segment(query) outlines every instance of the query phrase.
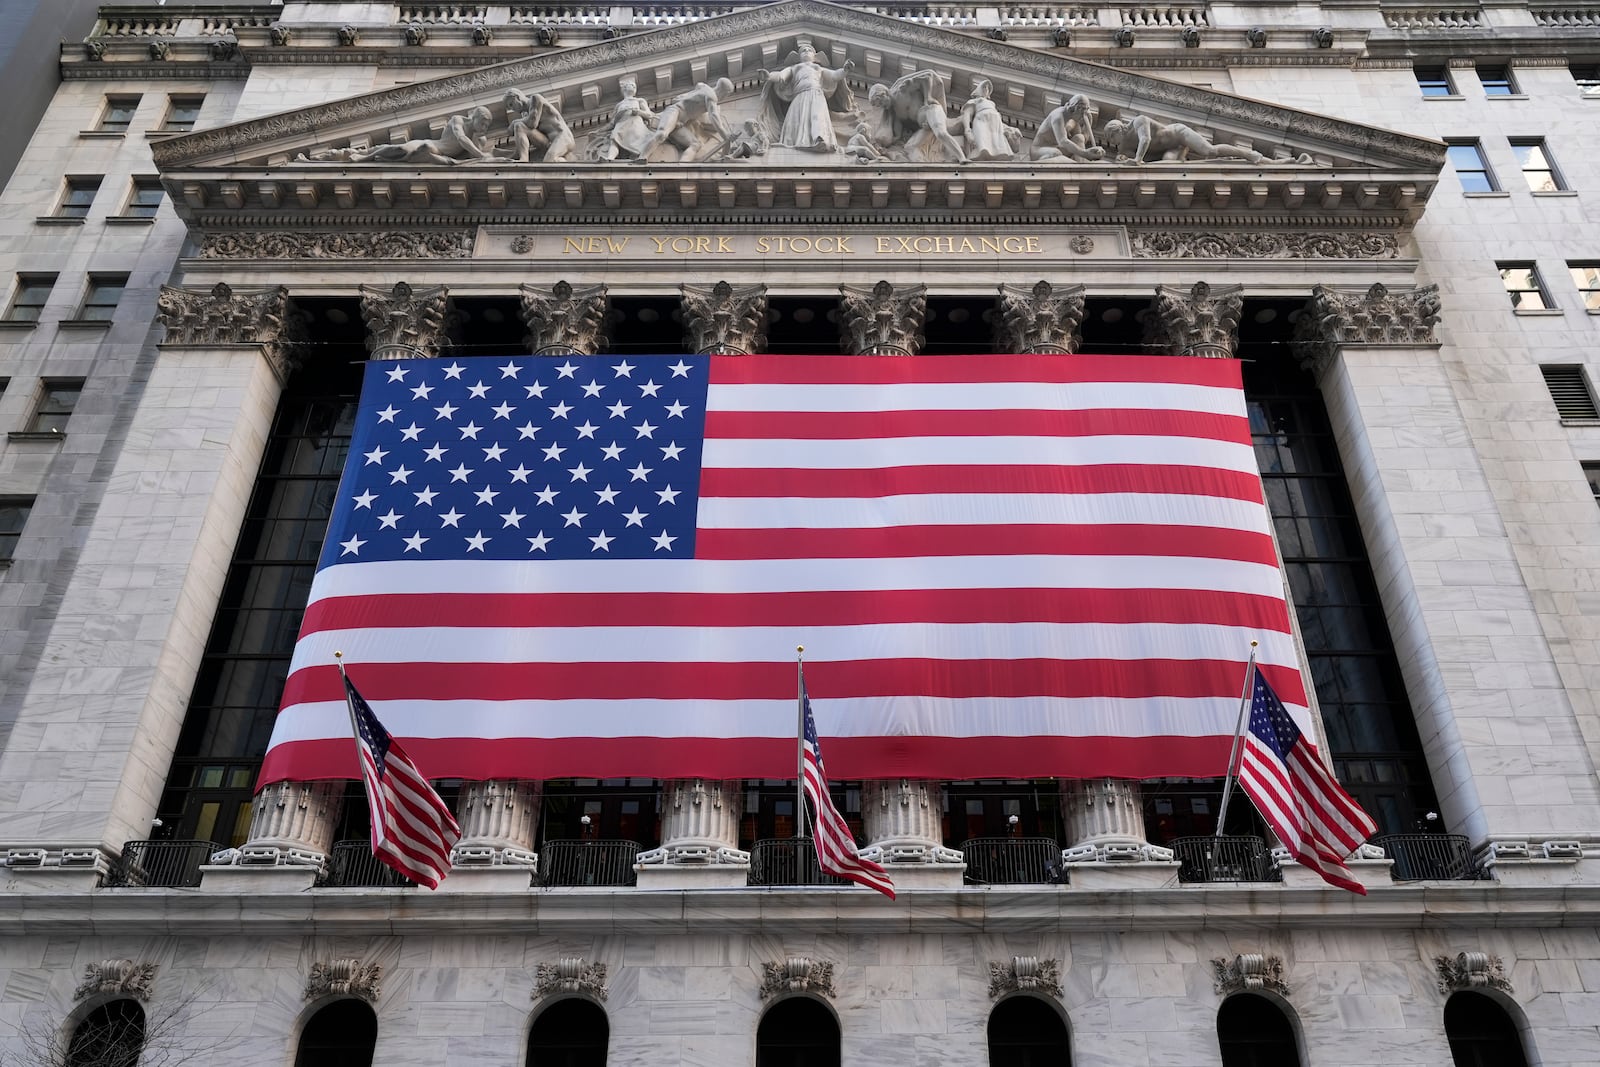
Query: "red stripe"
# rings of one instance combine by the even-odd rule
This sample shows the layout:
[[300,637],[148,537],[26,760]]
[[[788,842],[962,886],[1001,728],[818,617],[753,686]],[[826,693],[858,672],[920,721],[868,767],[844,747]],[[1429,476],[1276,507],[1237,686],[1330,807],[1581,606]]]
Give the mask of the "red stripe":
[[1234,560],[1276,566],[1277,559],[1271,538],[1265,533],[1200,526],[1125,524],[1069,525],[1037,524],[995,525],[974,524],[955,526],[905,526],[857,529],[702,529],[696,533],[695,556],[699,559],[871,559],[940,556],[986,556],[1005,555],[1152,556]]
[[1254,473],[1191,466],[1124,464],[1094,465],[926,465],[851,470],[708,468],[702,471],[700,492],[703,497],[741,497],[856,498],[935,493],[996,494],[1087,494],[1120,493],[1208,496],[1262,503],[1261,479]]
[[744,357],[711,357],[710,380],[714,384],[889,384],[907,382],[946,384],[969,384],[986,382],[1063,383],[1136,382],[1159,384],[1186,384],[1242,389],[1242,380],[1237,361],[1161,356],[1100,356],[1079,354],[1070,357],[1009,355],[999,358],[983,355],[925,357],[913,359],[863,359],[855,356],[765,355],[755,359]]
[[[1231,737],[1225,735],[1209,737],[1067,737],[1053,736],[977,738],[911,737],[829,738],[829,770],[838,781],[903,777],[942,779],[1005,777],[1132,778],[1221,776],[1226,766]],[[791,738],[491,738],[407,739],[408,748],[443,775],[468,779],[509,778],[625,777],[786,778],[795,774],[795,741]],[[281,780],[345,779],[357,775],[349,738],[280,743],[267,753],[258,786]]]
[[[713,700],[793,698],[793,662],[631,664],[598,661],[571,663],[386,663],[363,683],[368,700],[584,700],[651,699]],[[1141,660],[1051,659],[977,660],[863,659],[827,663],[830,699],[909,695],[950,698],[995,697],[1223,697],[1236,695],[1244,665],[1232,660]],[[341,691],[337,666],[315,665],[293,672],[285,686],[283,705],[338,699]],[[1305,704],[1304,691],[1294,668],[1262,667],[1275,691],[1290,703]],[[472,776],[458,765],[447,769],[429,760],[431,771],[441,777]],[[406,746],[420,751],[420,739],[407,737]],[[582,729],[581,718],[574,718],[573,729]]]
[[974,623],[1132,624],[1151,623],[1233,626],[1285,633],[1290,629],[1283,599],[1251,594],[1178,589],[1006,589],[994,588],[782,592],[778,593],[618,593],[382,594],[328,598],[310,604],[303,619],[301,636],[329,630],[429,627],[468,628],[671,626],[696,627],[784,626],[799,627],[913,623],[969,624]]
[[1246,417],[1171,409],[1130,409],[1098,408],[1081,410],[1004,409],[851,411],[847,412],[735,411],[714,410],[706,412],[704,433],[707,439],[856,440],[920,437],[1075,437],[1108,435],[1200,438],[1237,443],[1250,442],[1250,429]]

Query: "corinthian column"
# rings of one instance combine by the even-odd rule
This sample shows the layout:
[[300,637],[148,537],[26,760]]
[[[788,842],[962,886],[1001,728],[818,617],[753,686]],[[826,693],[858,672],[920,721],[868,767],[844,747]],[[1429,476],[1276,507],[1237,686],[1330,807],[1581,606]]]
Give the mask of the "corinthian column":
[[862,782],[862,816],[868,843],[860,855],[887,866],[898,888],[960,887],[965,868],[964,857],[960,852],[943,846],[943,788],[940,782],[900,779]]
[[238,850],[232,861],[242,865],[280,865],[320,867],[325,863],[339,816],[345,787],[344,781],[295,782],[281,781],[262,788],[252,801],[252,819],[248,842]]
[[564,280],[547,289],[526,285],[521,286],[523,319],[529,331],[526,342],[532,354],[556,356],[577,355],[593,355],[606,345],[605,328],[609,311],[608,290],[603,284],[576,289]]
[[367,346],[373,360],[393,360],[413,358],[437,358],[445,344],[448,293],[444,285],[415,290],[405,282],[398,282],[389,290],[364,285],[360,286],[362,315],[368,331]]
[[452,864],[459,867],[496,866],[532,867],[536,865],[535,838],[542,798],[539,782],[524,780],[491,780],[463,782],[457,804],[457,818],[462,836],[452,851]]
[[1078,351],[1081,340],[1080,328],[1085,309],[1085,286],[1077,285],[1058,289],[1043,280],[1030,287],[1001,284],[998,312],[995,324],[995,351],[1031,354],[1072,354]]
[[767,340],[767,291],[764,285],[735,287],[726,281],[720,281],[711,286],[681,284],[681,312],[688,346],[696,353],[744,355],[765,351]]
[[885,280],[870,286],[841,285],[841,342],[846,353],[856,355],[883,356],[909,356],[918,354],[923,347],[926,309],[926,285],[896,287]]
[[743,797],[739,782],[721,782],[698,779],[667,780],[663,788],[661,846],[639,855],[636,869],[641,887],[657,888],[726,887],[746,885],[751,856],[737,847]]
[[1237,330],[1242,310],[1242,285],[1214,287],[1199,281],[1189,290],[1158,285],[1154,306],[1146,320],[1147,340],[1164,348],[1168,354],[1218,358],[1232,358],[1237,340]]

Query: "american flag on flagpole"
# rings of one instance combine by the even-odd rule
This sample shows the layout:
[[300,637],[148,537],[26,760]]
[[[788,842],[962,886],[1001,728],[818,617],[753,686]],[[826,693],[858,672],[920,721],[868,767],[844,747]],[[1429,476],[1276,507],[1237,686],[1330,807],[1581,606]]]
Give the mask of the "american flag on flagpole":
[[1248,723],[1241,752],[1237,780],[1279,838],[1299,863],[1314,871],[1331,884],[1365,896],[1366,889],[1354,879],[1343,861],[1377,830],[1376,825],[1340,785],[1323,762],[1316,747],[1295,722],[1260,671],[1255,671]]
[[376,859],[413,882],[435,889],[449,871],[451,850],[460,837],[459,827],[442,799],[396,741],[391,737],[349,678],[341,670],[370,812],[372,853]]
[[851,880],[895,899],[893,883],[883,866],[859,857],[853,835],[844,818],[832,802],[811,707],[802,670],[800,677],[800,696],[803,724],[802,760],[803,788],[814,811],[813,837],[821,869],[827,873]]

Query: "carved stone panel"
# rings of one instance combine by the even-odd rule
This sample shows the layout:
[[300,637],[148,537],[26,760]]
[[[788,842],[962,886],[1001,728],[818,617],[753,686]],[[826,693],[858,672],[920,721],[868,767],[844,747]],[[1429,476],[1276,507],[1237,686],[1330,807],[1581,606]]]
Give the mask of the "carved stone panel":
[[1214,989],[1220,994],[1268,991],[1288,998],[1290,990],[1283,977],[1283,960],[1277,956],[1257,954],[1240,954],[1230,959],[1219,957],[1211,959],[1214,975]]
[[926,309],[926,285],[896,287],[885,280],[872,286],[841,285],[842,302],[841,311],[842,344],[847,353],[857,355],[900,356],[917,354],[923,346]]
[[219,282],[208,291],[162,286],[157,305],[158,315],[166,329],[165,343],[180,345],[260,344],[282,378],[289,369],[300,322],[287,311],[287,289],[283,286],[234,288],[223,282]]
[[1381,284],[1374,284],[1363,293],[1344,291],[1318,285],[1298,322],[1295,341],[1302,363],[1313,370],[1321,370],[1341,345],[1432,345],[1438,342],[1433,330],[1440,318],[1441,305],[1437,286],[1392,290]]
[[86,965],[83,979],[74,993],[74,1000],[82,1000],[91,996],[105,994],[130,997],[147,1002],[153,994],[153,985],[158,965],[150,962],[137,962],[127,959],[109,959]]
[[763,977],[759,992],[762,1000],[790,992],[806,993],[829,998],[836,997],[833,981],[833,963],[804,957],[790,957],[780,962],[768,962],[764,964]]
[[339,958],[330,961],[313,963],[304,993],[307,1001],[330,995],[351,996],[375,1003],[380,994],[381,964],[364,964],[356,958]]
[[362,313],[368,331],[367,346],[374,359],[394,359],[418,357],[437,357],[446,342],[445,331],[448,293],[443,285],[414,291],[406,282],[398,282],[390,291],[364,285],[360,287]]
[[1370,232],[1328,232],[1306,231],[1284,232],[1255,231],[1241,232],[1136,230],[1129,233],[1131,255],[1136,258],[1251,259],[1275,259],[1284,258],[1374,260],[1395,259],[1399,253],[1399,240],[1394,234]]
[[1080,327],[1083,318],[1086,288],[1080,284],[1056,289],[1042,279],[1033,286],[1001,285],[995,342],[997,351],[1036,354],[1071,354],[1077,351],[1081,340]]
[[992,999],[1013,992],[1035,992],[1057,997],[1062,995],[1059,960],[1028,956],[1014,956],[1009,963],[989,962],[990,983],[989,994]]
[[602,1001],[606,999],[608,991],[606,985],[607,967],[605,963],[589,963],[580,957],[565,957],[554,963],[542,963],[537,966],[533,998],[538,999],[561,993],[581,993]]
[[680,285],[682,317],[688,345],[695,353],[730,354],[750,354],[765,350],[767,326],[767,291],[764,285],[735,287],[723,280],[712,286]]
[[330,260],[353,259],[461,259],[472,257],[474,232],[470,230],[372,232],[275,231],[252,231],[205,234],[201,241],[200,258],[218,260]]
[[521,286],[523,319],[529,331],[526,341],[530,351],[539,355],[593,355],[606,345],[605,329],[609,305],[607,290],[603,284],[576,289],[564,280],[547,289],[526,285]]
[[1166,286],[1157,286],[1155,305],[1146,318],[1146,339],[1172,355],[1189,355],[1216,358],[1231,358],[1237,339],[1237,329],[1242,310],[1242,285],[1214,287],[1201,281],[1188,290]]
[[1454,957],[1438,956],[1434,958],[1437,973],[1438,987],[1442,995],[1463,990],[1493,989],[1509,993],[1513,991],[1512,985],[1505,975],[1501,957],[1480,952],[1463,952]]

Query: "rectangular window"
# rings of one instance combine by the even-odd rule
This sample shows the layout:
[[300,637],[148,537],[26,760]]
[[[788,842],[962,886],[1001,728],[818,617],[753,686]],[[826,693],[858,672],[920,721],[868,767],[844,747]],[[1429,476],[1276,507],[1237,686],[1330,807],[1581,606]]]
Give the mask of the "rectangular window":
[[1455,94],[1446,66],[1439,66],[1416,66],[1413,70],[1423,97],[1447,97]]
[[90,275],[88,288],[84,300],[77,317],[79,321],[110,321],[120,300],[127,281],[127,275],[108,275]]
[[83,384],[83,379],[44,379],[41,385],[40,397],[28,426],[28,432],[39,433],[63,432],[79,398]]
[[1509,142],[1531,192],[1550,192],[1562,190],[1565,186],[1550,156],[1543,140],[1539,138],[1512,138]]
[[1600,99],[1600,64],[1574,64],[1569,66],[1570,73],[1582,96],[1588,98],[1595,98]]
[[46,303],[57,278],[56,274],[19,274],[14,296],[5,316],[5,322],[37,322]]
[[1515,95],[1517,91],[1509,66],[1503,65],[1477,65],[1476,70],[1486,96],[1506,96]]
[[14,557],[16,547],[34,501],[33,497],[2,497],[0,501],[0,561],[10,562]]
[[102,176],[67,177],[64,193],[55,213],[55,217],[62,218],[81,219],[86,217],[102,181]]
[[107,96],[106,104],[97,129],[102,132],[126,133],[129,128],[141,98],[137,95]]
[[1583,469],[1588,483],[1597,505],[1600,505],[1600,463],[1583,463]]
[[1582,367],[1577,365],[1542,365],[1540,369],[1559,415],[1563,420],[1586,421],[1600,421],[1600,412]]
[[1600,262],[1569,262],[1568,267],[1575,286],[1583,299],[1585,308],[1592,311],[1600,311]]
[[1548,309],[1552,307],[1535,265],[1531,263],[1498,263],[1497,267],[1510,298],[1513,308],[1519,310],[1531,310]]
[[165,194],[158,178],[133,178],[132,191],[124,210],[124,217],[135,218],[155,218]]
[[175,131],[179,132],[193,130],[196,124],[205,96],[170,96],[167,112],[161,129],[165,131]]
[[1464,192],[1491,192],[1499,189],[1484,157],[1479,141],[1450,142],[1447,149],[1449,160],[1458,177]]

